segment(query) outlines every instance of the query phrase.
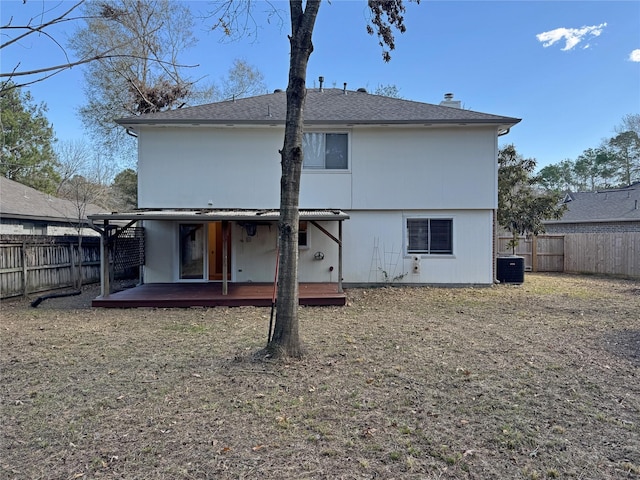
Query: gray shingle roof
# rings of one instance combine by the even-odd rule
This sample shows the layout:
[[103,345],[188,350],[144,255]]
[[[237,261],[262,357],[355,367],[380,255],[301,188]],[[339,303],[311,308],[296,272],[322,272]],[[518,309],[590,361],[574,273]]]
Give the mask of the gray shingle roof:
[[[63,222],[77,221],[78,214],[75,205],[71,201],[51,196],[27,186],[0,176],[0,217]],[[86,208],[86,215],[104,212],[104,209],[96,205],[88,204]]]
[[[393,98],[356,91],[337,89],[308,89],[304,114],[306,124],[361,124],[495,124],[507,128],[518,123],[520,119],[489,114],[456,108]],[[284,124],[286,113],[286,94],[283,90],[269,94],[215,103],[120,119],[118,123],[125,126],[163,124],[228,124]]]
[[584,192],[568,193],[566,204],[568,208],[560,220],[544,222],[548,224],[583,223],[609,221],[640,221],[640,181],[628,187],[594,192]]

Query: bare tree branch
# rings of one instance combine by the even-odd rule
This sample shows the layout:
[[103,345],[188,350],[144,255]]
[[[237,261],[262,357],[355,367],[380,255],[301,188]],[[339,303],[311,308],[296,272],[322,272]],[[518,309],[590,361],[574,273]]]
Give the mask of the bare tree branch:
[[0,50],[16,42],[17,42],[31,34],[38,32],[47,35],[50,39],[51,37],[44,32],[44,29],[48,28],[55,24],[71,21],[74,21],[85,17],[78,17],[66,18],[70,13],[84,3],[86,0],[81,0],[65,12],[57,17],[49,21],[34,27],[30,25],[33,18],[25,25],[12,26],[11,23],[0,27],[0,30],[13,29],[25,29],[28,31],[23,34],[16,37],[1,45],[0,46]]
[[[126,45],[130,42],[123,42],[99,53],[75,61],[71,61],[65,47],[61,45],[57,39],[46,30],[53,26],[68,22],[99,18],[93,15],[68,16],[87,0],[80,0],[71,7],[56,17],[38,24],[33,24],[35,16],[31,18],[23,25],[13,25],[13,17],[7,24],[0,27],[0,31],[13,30],[28,30],[0,45],[0,50],[10,46],[34,33],[37,33],[46,37],[59,47],[68,62],[46,67],[26,70],[19,70],[21,62],[17,63],[10,72],[0,72],[0,78],[6,79],[0,85],[0,94],[14,88],[22,88],[43,81],[71,68],[96,61],[120,58],[138,59],[151,61],[159,65],[169,74],[179,68],[192,68],[200,65],[185,65],[177,64],[173,61],[166,61],[159,58],[155,51],[151,50],[148,57],[126,54],[111,54]],[[32,76],[43,75],[39,78],[23,82],[14,82],[14,78]],[[117,12],[108,17],[112,20],[118,21]],[[109,13],[102,13],[103,18]]]
[[[21,83],[14,83],[8,84],[5,80],[0,87],[0,94],[11,89],[24,87],[44,80],[73,67],[88,63],[92,61],[119,58],[144,59],[149,58],[132,55],[109,55],[107,51],[103,54],[97,55],[81,60],[75,62],[32,70],[7,73],[0,73],[0,78],[6,78],[10,80],[14,77],[33,75],[49,72],[53,72],[51,74],[29,82]],[[175,66],[183,68],[194,68],[199,66],[199,64],[187,65],[176,65],[168,61],[163,61],[156,58],[152,60],[157,63],[171,66]],[[120,47],[115,47],[108,51],[112,51]]]

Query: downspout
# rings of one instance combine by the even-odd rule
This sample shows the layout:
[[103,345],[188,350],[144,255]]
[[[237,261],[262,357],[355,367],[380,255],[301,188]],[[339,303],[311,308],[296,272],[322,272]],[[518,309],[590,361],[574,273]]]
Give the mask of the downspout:
[[138,134],[128,128],[125,129],[125,130],[127,134],[135,138],[138,138]]

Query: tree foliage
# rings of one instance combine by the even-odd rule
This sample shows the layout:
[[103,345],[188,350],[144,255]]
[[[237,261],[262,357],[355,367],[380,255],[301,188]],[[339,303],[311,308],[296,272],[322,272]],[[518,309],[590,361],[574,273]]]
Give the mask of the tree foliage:
[[370,24],[367,25],[367,32],[371,35],[377,35],[379,44],[382,49],[382,57],[385,62],[391,61],[391,51],[395,49],[395,43],[394,28],[402,34],[407,30],[404,21],[405,6],[402,0],[369,0],[368,5],[371,11]]
[[110,210],[113,206],[113,202],[110,187],[114,172],[114,167],[109,158],[101,154],[84,141],[67,141],[60,144],[56,150],[57,157],[61,179],[57,191],[57,195],[71,201],[76,207],[78,215],[77,220],[83,219],[88,204],[94,204]]
[[42,104],[36,104],[28,91],[23,91],[19,88],[10,87],[4,90],[0,97],[1,154],[0,163],[0,174],[10,179],[48,193],[55,193],[59,178],[56,168],[57,165],[53,147],[55,141],[53,129],[46,116],[46,106]]
[[510,245],[515,252],[519,236],[532,234],[536,235],[544,232],[544,226],[542,222],[547,219],[559,219],[566,208],[561,202],[561,194],[556,192],[540,193],[536,187],[539,180],[534,174],[536,163],[535,159],[525,158],[516,151],[514,145],[508,145],[500,149],[498,157],[499,170],[498,175],[498,208],[497,217],[498,223],[512,234]]
[[115,176],[111,186],[114,199],[114,204],[118,209],[127,210],[137,208],[138,202],[137,198],[138,180],[138,176],[135,170],[129,168],[120,172]]
[[205,93],[196,89],[193,81],[185,75],[185,67],[180,65],[178,56],[195,44],[196,40],[192,33],[194,19],[185,3],[166,0],[116,0],[110,1],[92,0],[86,2],[83,10],[84,26],[78,28],[69,43],[69,48],[82,58],[95,56],[102,51],[110,51],[114,55],[86,64],[84,72],[87,102],[80,110],[81,118],[99,144],[104,145],[109,151],[131,156],[135,142],[113,121],[118,118],[160,111],[176,107],[192,99],[198,99]]
[[400,89],[394,84],[388,84],[384,85],[379,83],[373,93],[376,95],[379,95],[388,97],[401,99],[403,98],[400,93]]
[[263,94],[267,91],[267,87],[264,81],[264,75],[257,69],[251,65],[246,60],[240,59],[236,59],[225,77],[220,82],[220,86],[214,85],[214,98],[217,100],[224,100],[258,95]]
[[596,148],[587,148],[574,160],[566,159],[557,164],[552,164],[541,169],[539,176],[539,185],[547,190],[562,191],[590,191],[627,186],[640,180],[640,114],[629,114],[624,117],[620,125],[614,128],[616,135],[603,141]]
[[630,185],[633,181],[640,180],[640,137],[638,133],[632,130],[628,130],[620,133],[609,140],[608,146],[614,159],[614,166],[616,167],[617,181],[623,185]]
[[[92,48],[83,49],[74,58],[60,41],[59,32],[63,30],[70,31],[79,23],[85,21],[89,22],[98,21],[105,25],[123,22],[124,15],[121,6],[126,3],[133,7],[137,4],[159,3],[146,0],[131,0],[105,1],[95,0],[90,7],[87,0],[77,0],[73,3],[62,2],[28,2],[24,0],[22,3],[24,14],[16,18],[12,17],[0,27],[3,38],[0,50],[7,52],[11,49],[24,48],[26,40],[33,40],[35,46],[30,48],[39,48],[51,43],[59,50],[62,61],[52,58],[49,64],[32,67],[23,67],[21,62],[14,64],[3,62],[0,77],[12,82],[0,83],[0,93],[9,88],[22,87],[39,82],[79,65],[90,64],[99,61],[130,59],[139,59],[140,52],[127,49],[127,45],[132,41],[132,37],[116,35],[107,43],[94,44]],[[178,66],[170,61],[154,55],[144,58],[152,63],[160,65],[169,70]],[[157,26],[156,31],[152,31],[154,27],[141,34],[156,33],[164,29],[170,30],[166,24]],[[35,10],[28,7],[39,3],[40,7]],[[144,42],[144,38],[138,37],[139,43]],[[111,30],[112,33],[119,34],[123,32]],[[154,54],[153,49],[149,49],[147,53]],[[140,21],[145,21],[143,16]]]

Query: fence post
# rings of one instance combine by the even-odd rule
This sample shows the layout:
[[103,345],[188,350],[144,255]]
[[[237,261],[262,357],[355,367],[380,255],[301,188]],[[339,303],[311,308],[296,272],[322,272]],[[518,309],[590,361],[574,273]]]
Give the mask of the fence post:
[[69,259],[70,265],[71,287],[75,289],[76,283],[76,271],[74,257],[74,247],[73,242],[69,242]]
[[22,272],[22,292],[23,296],[27,297],[27,274],[28,272],[27,265],[26,242],[27,241],[23,241],[21,250]]
[[537,246],[537,235],[533,234],[535,235],[532,235],[532,271],[537,273],[538,269]]

